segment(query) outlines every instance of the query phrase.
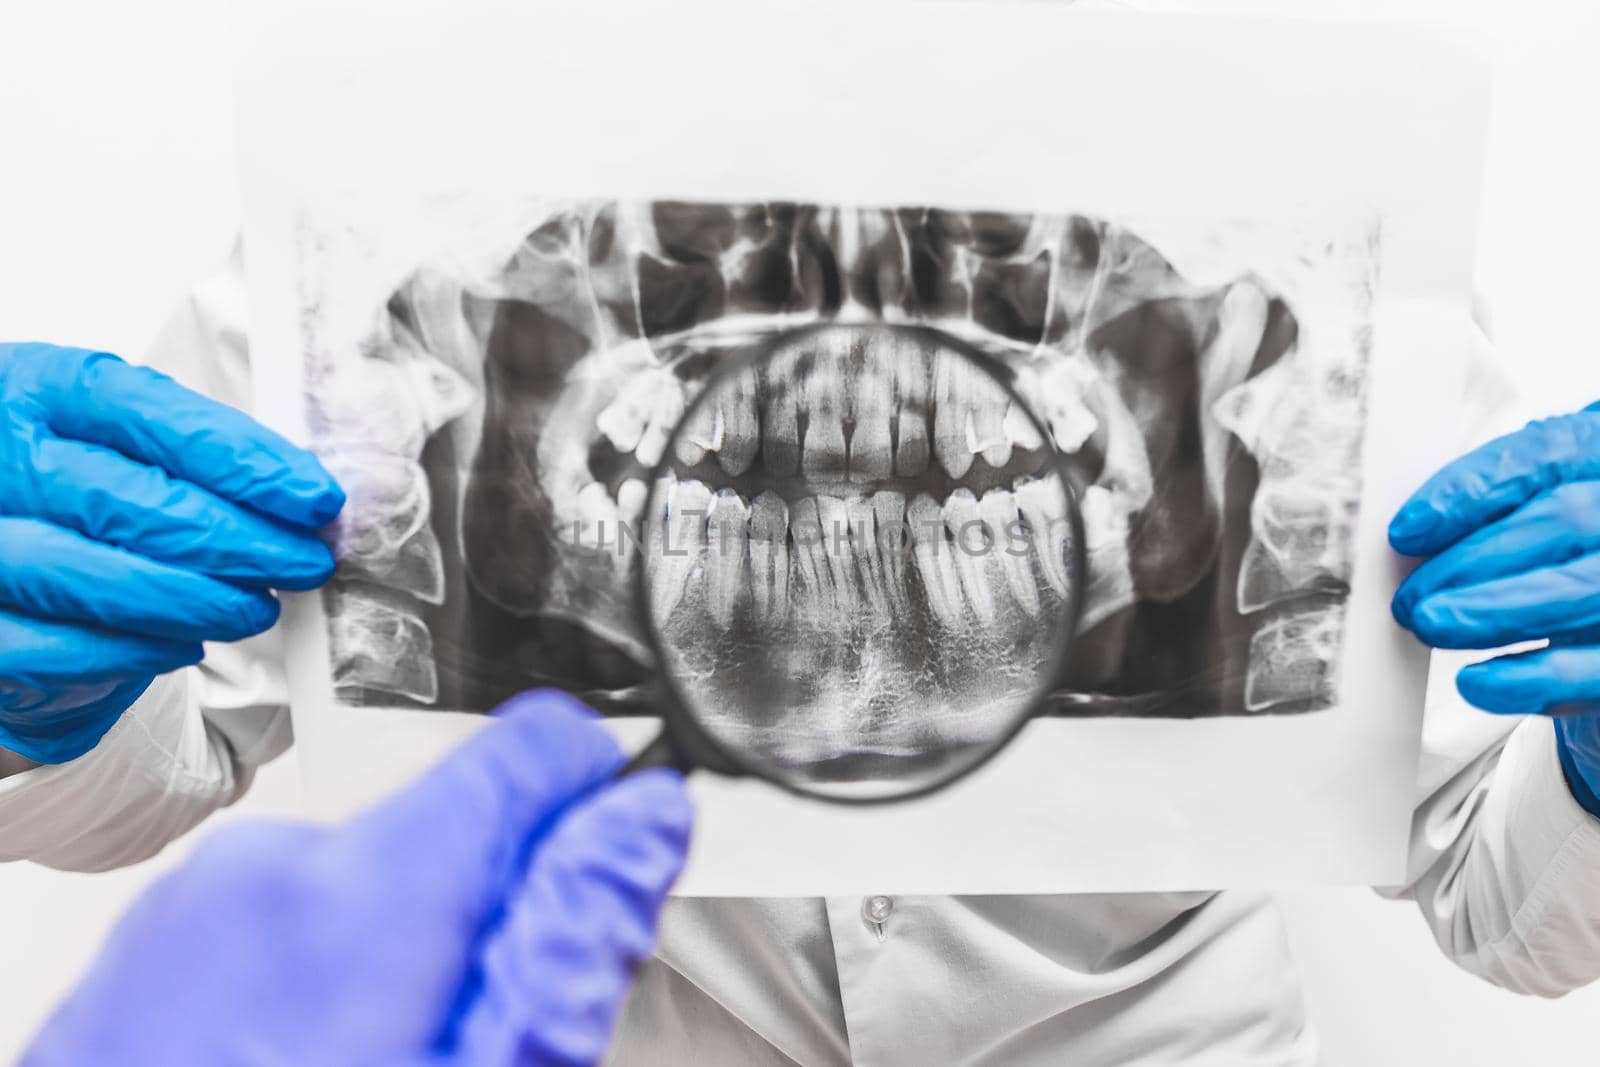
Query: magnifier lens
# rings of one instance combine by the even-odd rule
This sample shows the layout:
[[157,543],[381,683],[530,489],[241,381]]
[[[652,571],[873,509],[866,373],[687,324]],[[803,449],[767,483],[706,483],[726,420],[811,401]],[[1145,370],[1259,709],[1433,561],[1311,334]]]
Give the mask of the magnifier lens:
[[922,792],[964,772],[1005,743],[1030,715],[1058,669],[1076,620],[1079,552],[1074,500],[1042,429],[989,360],[928,330],[874,326],[832,326],[794,334],[753,357],[730,356],[706,377],[675,433],[647,504],[642,579],[658,653],[686,718],[729,759],[797,791],[836,799],[881,800]]

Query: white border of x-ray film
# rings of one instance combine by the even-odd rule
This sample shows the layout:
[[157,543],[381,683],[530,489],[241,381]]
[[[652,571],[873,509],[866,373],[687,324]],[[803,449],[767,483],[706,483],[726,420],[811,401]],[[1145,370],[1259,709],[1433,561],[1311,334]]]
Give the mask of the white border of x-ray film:
[[[1374,211],[1383,219],[1383,262],[1369,379],[1363,501],[1337,708],[1298,717],[1036,722],[995,762],[949,791],[905,806],[849,811],[794,799],[760,783],[694,776],[700,820],[683,893],[710,895],[1129,891],[1316,882],[1394,883],[1403,877],[1427,657],[1390,622],[1386,600],[1402,567],[1383,544],[1384,522],[1406,492],[1453,449],[1457,397],[1435,385],[1463,354],[1488,83],[1483,61],[1469,41],[1416,28],[1074,11],[1048,3],[884,2],[588,6],[382,21],[321,16],[315,28],[292,26],[256,57],[244,79],[243,152],[259,410],[274,425],[304,440],[296,238],[307,219],[346,236],[337,303],[353,338],[390,287],[457,228],[513,223],[538,194],[725,200],[789,199],[871,204],[914,203],[1141,218],[1297,220]],[[338,706],[332,695],[320,602],[294,597],[286,612],[295,725],[311,810],[336,815],[379,797],[482,723],[478,716]],[[653,731],[650,722],[615,722],[631,744]]]

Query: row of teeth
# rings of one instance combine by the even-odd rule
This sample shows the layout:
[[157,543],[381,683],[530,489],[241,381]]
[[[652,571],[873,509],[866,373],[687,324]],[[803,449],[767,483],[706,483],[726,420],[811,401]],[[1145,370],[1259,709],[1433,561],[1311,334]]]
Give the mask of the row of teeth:
[[[596,427],[619,453],[632,453],[644,468],[655,468],[671,440],[677,461],[691,468],[713,452],[723,471],[736,477],[751,469],[759,452],[767,472],[777,476],[837,477],[859,482],[923,475],[933,457],[953,479],[964,476],[980,454],[992,468],[1004,467],[1016,449],[1035,450],[1043,444],[1033,421],[966,359],[937,358],[930,372],[927,356],[902,346],[872,358],[863,374],[846,374],[837,360],[819,359],[814,372],[795,378],[792,363],[778,361],[737,374],[691,414],[693,422],[672,438],[686,407],[685,383],[667,367],[633,373],[615,399],[597,416]],[[1094,414],[1081,402],[1086,368],[1073,360],[1056,360],[1042,370],[1026,364],[1017,370],[1020,395],[1042,398],[1040,416],[1060,450],[1076,453],[1098,426]]]
[[800,599],[823,620],[870,610],[875,619],[900,618],[911,605],[909,556],[930,615],[952,630],[970,621],[989,623],[1013,605],[1032,618],[1041,615],[1041,590],[1068,597],[1067,540],[1071,535],[1065,499],[1056,483],[1022,478],[1010,489],[993,489],[978,497],[965,488],[954,491],[942,505],[924,492],[910,498],[889,489],[853,498],[821,495],[790,502],[768,490],[749,501],[732,489],[713,490],[702,482],[665,476],[656,490],[660,511],[647,520],[643,541],[629,535],[649,496],[642,481],[630,479],[614,502],[598,482],[579,492],[580,517],[570,534],[585,547],[619,552],[629,540],[653,554],[652,613],[662,627],[698,580],[710,619],[726,630],[743,607],[757,623],[782,624]]

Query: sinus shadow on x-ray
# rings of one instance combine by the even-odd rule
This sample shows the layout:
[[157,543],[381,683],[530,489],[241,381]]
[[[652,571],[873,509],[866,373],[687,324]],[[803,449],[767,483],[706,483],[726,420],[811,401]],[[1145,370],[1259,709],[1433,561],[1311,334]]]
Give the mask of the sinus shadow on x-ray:
[[[1087,217],[767,203],[734,205],[596,201],[559,204],[486,268],[423,262],[390,296],[358,351],[307,355],[307,410],[317,449],[351,493],[336,539],[341,568],[325,594],[335,687],[346,702],[482,710],[529,686],[559,686],[615,714],[651,714],[652,674],[631,585],[639,556],[618,543],[649,528],[650,474],[665,453],[680,510],[702,514],[724,550],[697,531],[677,589],[651,605],[662,623],[725,629],[876,609],[935,649],[956,650],[1005,612],[1028,608],[1059,579],[1043,539],[987,569],[953,571],[960,559],[912,551],[880,559],[881,537],[847,542],[846,560],[817,557],[804,533],[838,515],[880,529],[916,516],[928,529],[1003,516],[1040,531],[1048,518],[1029,485],[1036,457],[1051,444],[1066,456],[1082,520],[1086,569],[1077,637],[1048,702],[1053,714],[1175,717],[1301,713],[1335,706],[1357,518],[1377,241],[1375,224],[1322,234],[1222,223],[1148,229]],[[1002,362],[1035,420],[954,375],[923,374],[860,336],[864,324],[929,325]],[[802,325],[811,331],[806,360],[853,352],[855,370],[801,390],[775,362],[700,411],[704,425],[670,436],[717,361]],[[836,667],[801,648],[797,669],[825,675]]]

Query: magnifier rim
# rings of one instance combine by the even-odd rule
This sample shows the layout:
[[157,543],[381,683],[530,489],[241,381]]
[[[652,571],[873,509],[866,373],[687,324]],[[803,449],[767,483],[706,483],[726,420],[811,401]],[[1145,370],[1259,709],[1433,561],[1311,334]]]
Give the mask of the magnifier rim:
[[[803,341],[806,336],[854,326],[865,326],[923,338],[934,345],[952,349],[981,368],[1015,402],[1047,447],[1049,462],[1065,496],[1073,546],[1068,560],[1071,600],[1065,613],[1064,631],[1022,714],[979,755],[952,773],[905,791],[879,796],[843,796],[801,787],[770,768],[769,764],[737,753],[702,726],[674,673],[668,667],[666,645],[652,609],[647,561],[642,558],[633,583],[636,616],[642,619],[646,644],[656,662],[658,681],[663,684],[666,698],[659,709],[664,740],[696,766],[719,773],[713,762],[736,769],[737,773],[760,779],[802,798],[852,806],[872,806],[914,800],[944,789],[973,773],[1006,748],[1029,722],[1038,717],[1053,684],[1068,663],[1080,626],[1087,565],[1081,506],[1068,473],[1067,458],[1056,445],[1051,432],[1013,385],[1014,372],[1002,361],[962,338],[926,324],[826,321],[782,330],[718,359],[695,397],[687,404],[651,473],[643,522],[657,500],[657,486],[672,469],[673,444],[688,421],[724,381],[747,368],[769,361],[778,350]],[[708,749],[715,760],[701,760],[698,748]],[[647,551],[647,539],[641,542],[641,551]]]

